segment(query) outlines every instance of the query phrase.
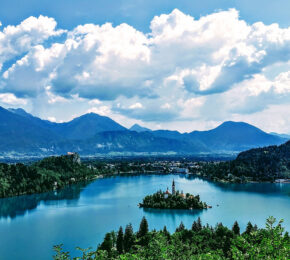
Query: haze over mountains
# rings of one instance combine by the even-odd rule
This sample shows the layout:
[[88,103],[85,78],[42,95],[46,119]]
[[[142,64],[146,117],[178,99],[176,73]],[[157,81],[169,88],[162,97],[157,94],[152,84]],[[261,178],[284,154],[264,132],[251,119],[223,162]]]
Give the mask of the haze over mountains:
[[65,123],[55,123],[35,117],[21,109],[5,109],[0,106],[0,156],[11,156],[32,155],[45,156],[53,154],[61,154],[71,151],[80,153],[82,155],[113,154],[156,153],[187,154],[197,155],[200,154],[229,154],[246,150],[252,148],[284,143],[287,139],[279,136],[266,133],[259,129],[246,123],[240,122],[225,122],[216,128],[206,131],[196,131],[182,134],[177,131],[161,130],[155,131],[136,125],[128,129],[109,118],[92,113],[81,116]]

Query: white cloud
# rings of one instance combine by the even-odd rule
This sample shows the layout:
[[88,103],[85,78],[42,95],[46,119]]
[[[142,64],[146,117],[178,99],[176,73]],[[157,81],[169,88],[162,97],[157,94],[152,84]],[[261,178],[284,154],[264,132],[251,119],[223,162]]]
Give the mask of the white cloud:
[[[234,9],[222,11],[204,16],[198,20],[175,9],[170,13],[154,17],[150,24],[151,33],[145,34],[126,24],[114,27],[109,23],[102,25],[87,24],[79,26],[67,33],[61,43],[55,43],[53,37],[62,34],[64,30],[56,30],[56,23],[54,19],[41,16],[38,18],[30,17],[17,26],[7,26],[0,34],[0,65],[7,61],[18,60],[5,71],[0,79],[0,93],[13,93],[15,98],[46,98],[49,105],[62,105],[71,99],[82,104],[84,110],[105,115],[116,115],[147,122],[184,122],[192,120],[206,120],[211,123],[198,124],[204,126],[212,125],[219,121],[261,113],[274,105],[289,104],[290,73],[283,64],[290,64],[290,28],[280,28],[278,24],[266,25],[260,22],[251,25],[240,19],[238,11]],[[266,74],[279,63],[280,70],[271,80]],[[85,99],[88,104],[84,109]]]
[[47,121],[48,120],[52,122],[57,122],[56,118],[54,117],[47,117]]
[[138,109],[143,108],[143,105],[141,103],[137,102],[138,103],[135,103],[129,106],[129,109]]
[[56,30],[56,22],[53,18],[49,18],[41,15],[37,18],[32,16],[26,19],[17,26],[12,26],[10,25],[4,28],[0,33],[0,69],[3,63],[20,55],[30,50],[34,46],[42,43],[50,37],[53,36],[58,36],[65,32],[64,30]]
[[27,104],[27,100],[19,98],[17,98],[14,94],[10,93],[5,93],[1,94],[0,92],[0,102],[6,104],[17,106],[17,105],[22,106],[20,105],[25,105]]
[[104,116],[109,116],[111,115],[111,111],[109,107],[107,106],[102,106],[98,107],[93,107],[87,110],[86,113],[93,113],[98,114]]
[[91,105],[98,105],[102,103],[101,101],[97,99],[93,99],[92,101],[91,99],[88,103]]

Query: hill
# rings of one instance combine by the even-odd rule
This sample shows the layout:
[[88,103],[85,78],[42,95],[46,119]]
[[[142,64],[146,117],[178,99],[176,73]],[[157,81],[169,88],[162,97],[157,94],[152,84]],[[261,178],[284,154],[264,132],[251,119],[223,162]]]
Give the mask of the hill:
[[232,155],[238,152],[257,147],[261,147],[267,145],[277,145],[283,143],[286,139],[274,135],[268,134],[257,128],[248,124],[241,122],[226,122],[214,129],[207,131],[195,131],[183,134],[177,131],[161,130],[154,131],[135,125],[128,130],[110,118],[92,113],[83,115],[68,122],[64,123],[55,123],[35,117],[22,109],[5,109],[0,106],[0,156],[9,158],[15,156],[20,157],[25,155],[32,156],[44,156],[65,153],[69,151],[74,151],[84,155],[124,153],[134,154],[135,153],[157,153],[186,154],[225,154]]
[[89,113],[76,118],[69,122],[61,123],[54,125],[54,130],[66,139],[73,140],[82,140],[86,139],[91,138],[97,134],[97,133],[109,131],[123,131],[127,130],[127,129],[114,121],[110,118],[93,113]]
[[269,181],[273,182],[279,179],[290,179],[290,141],[286,142],[286,143],[279,146],[270,146],[262,148],[253,149],[240,153],[235,160],[227,162],[213,163],[207,163],[203,165],[201,171],[201,175],[208,177],[215,180],[223,180],[236,182],[255,181]]
[[280,144],[286,140],[280,137],[271,135],[263,131],[256,127],[246,123],[242,122],[235,122],[229,121],[223,123],[219,126],[211,130],[207,131],[194,131],[189,134],[190,139],[203,141],[202,142],[206,145],[212,149],[218,148],[220,150],[229,151],[241,151],[257,147],[261,147],[276,144]]
[[242,122],[235,122],[229,121],[223,123],[219,126],[211,130],[205,131],[194,131],[190,133],[186,133],[182,134],[177,131],[162,130],[152,131],[152,134],[157,137],[161,137],[166,138],[173,139],[185,142],[190,146],[198,147],[202,151],[209,150],[215,153],[219,153],[238,152],[253,148],[276,144],[280,144],[286,141],[286,139],[281,137],[272,135],[267,133],[263,131],[258,128],[246,123]]
[[19,114],[5,109],[0,106],[0,152],[13,152],[15,151],[24,153],[28,151],[33,152],[40,152],[45,147],[46,152],[57,142],[61,140],[60,136],[50,129],[43,124],[36,122],[37,120],[29,118],[28,116]]
[[129,130],[138,132],[142,132],[151,131],[149,128],[143,127],[137,124],[134,124]]
[[72,154],[70,155],[65,155],[57,157],[49,157],[28,166],[20,163],[16,164],[10,164],[0,163],[0,197],[16,196],[26,194],[39,193],[62,188],[67,185],[72,183],[89,180],[95,178],[97,172],[80,163],[80,158],[78,154]]

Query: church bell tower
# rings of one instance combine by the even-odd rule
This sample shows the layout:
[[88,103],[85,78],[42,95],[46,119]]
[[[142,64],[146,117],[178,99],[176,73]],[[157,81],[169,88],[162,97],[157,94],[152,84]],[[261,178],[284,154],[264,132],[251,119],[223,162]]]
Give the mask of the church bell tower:
[[175,190],[175,183],[173,178],[172,187],[172,194],[174,195],[176,191]]

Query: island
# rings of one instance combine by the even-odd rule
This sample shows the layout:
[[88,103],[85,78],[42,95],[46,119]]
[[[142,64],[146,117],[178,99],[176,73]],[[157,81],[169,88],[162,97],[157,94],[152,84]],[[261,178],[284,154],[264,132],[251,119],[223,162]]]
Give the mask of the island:
[[172,192],[171,194],[168,188],[165,192],[164,192],[160,190],[155,193],[151,195],[149,195],[144,198],[142,203],[139,203],[139,207],[147,208],[164,209],[189,209],[187,210],[196,209],[204,209],[211,208],[211,206],[209,206],[204,202],[201,201],[199,195],[194,196],[194,195],[188,193],[184,194],[182,190],[181,192],[175,190],[175,183],[173,179],[172,186]]

